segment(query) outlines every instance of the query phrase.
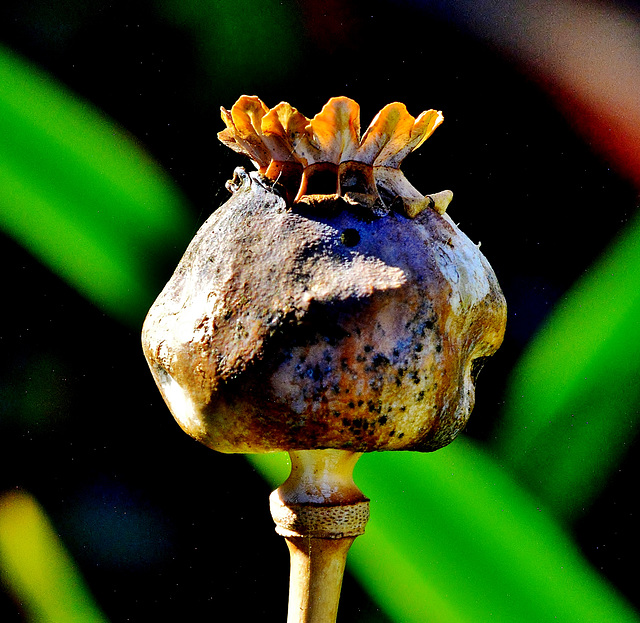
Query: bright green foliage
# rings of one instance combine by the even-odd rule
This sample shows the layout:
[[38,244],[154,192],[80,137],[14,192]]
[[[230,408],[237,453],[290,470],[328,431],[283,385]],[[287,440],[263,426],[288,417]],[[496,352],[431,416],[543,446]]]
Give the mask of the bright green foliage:
[[[474,623],[478,621],[515,622],[563,621],[569,623],[631,622],[640,620],[621,599],[595,573],[557,523],[484,452],[468,440],[461,439],[434,454],[402,452],[375,453],[361,458],[355,469],[355,481],[371,500],[371,517],[364,536],[355,541],[348,558],[349,567],[389,616],[404,623]],[[286,478],[287,467],[283,455],[251,455],[250,460],[275,486]]]
[[58,84],[5,49],[0,48],[0,227],[19,241],[50,268],[110,314],[128,322],[135,321],[155,296],[151,284],[155,259],[161,257],[167,247],[186,238],[188,221],[181,196],[154,163],[117,127],[84,102],[68,93]]
[[497,452],[507,457],[524,480],[550,504],[558,515],[571,517],[578,514],[606,482],[637,430],[640,400],[640,266],[640,220],[636,219],[611,248],[572,289],[556,308],[546,324],[529,346],[513,373],[506,401],[503,422],[498,430]]
[[65,549],[43,511],[34,499],[26,493],[12,492],[0,497],[0,577],[22,605],[30,623],[107,623],[106,619],[95,604],[88,590]]

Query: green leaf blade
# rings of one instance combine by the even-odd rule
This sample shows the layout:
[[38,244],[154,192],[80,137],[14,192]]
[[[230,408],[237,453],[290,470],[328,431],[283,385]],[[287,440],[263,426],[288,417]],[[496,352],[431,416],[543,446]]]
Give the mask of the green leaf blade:
[[35,623],[108,623],[106,619],[96,604],[68,553],[58,538],[43,510],[31,496],[23,492],[11,492],[0,497],[0,577],[24,608],[30,622]]
[[511,375],[501,426],[498,430],[495,451],[506,458],[525,482],[551,504],[556,515],[568,518],[576,517],[597,494],[637,433],[640,397],[640,359],[637,354],[640,347],[640,222],[636,220],[607,252],[570,291],[529,345]]
[[174,245],[176,240],[186,239],[191,228],[185,202],[173,185],[145,154],[118,128],[84,102],[67,93],[64,88],[8,51],[0,48],[0,226],[69,283],[110,314],[128,323],[136,322],[153,299],[151,285],[156,263],[164,254],[164,245]]

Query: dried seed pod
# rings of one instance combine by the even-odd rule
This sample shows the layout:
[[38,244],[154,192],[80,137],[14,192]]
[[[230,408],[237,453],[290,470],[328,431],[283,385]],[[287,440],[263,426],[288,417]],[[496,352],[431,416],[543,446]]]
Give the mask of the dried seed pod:
[[[186,432],[213,448],[224,452],[257,452],[337,447],[357,451],[414,449],[432,451],[450,442],[463,429],[473,405],[475,373],[483,360],[498,348],[504,333],[505,303],[493,271],[478,248],[456,226],[444,211],[452,195],[448,191],[425,197],[417,192],[397,169],[400,157],[430,134],[443,116],[431,110],[414,120],[399,103],[386,106],[359,141],[357,105],[344,97],[331,100],[317,117],[305,125],[301,114],[284,103],[270,111],[256,98],[243,97],[222,117],[230,127],[220,135],[223,142],[252,156],[262,173],[247,174],[239,168],[229,186],[234,196],[211,216],[194,238],[175,273],[149,312],[143,331],[144,352],[167,405]],[[298,166],[302,174],[280,179],[287,158],[289,171]],[[309,192],[313,185],[332,191],[322,194]]]
[[[252,159],[259,170],[250,174],[239,168],[227,186],[233,196],[206,221],[189,246],[173,276],[150,310],[143,327],[143,347],[153,375],[174,417],[186,432],[210,447],[223,452],[292,451],[294,468],[289,482],[272,495],[272,508],[281,533],[290,540],[293,562],[297,538],[352,539],[363,530],[366,500],[349,478],[358,453],[377,450],[435,450],[449,443],[464,428],[474,403],[474,378],[482,362],[501,345],[507,308],[493,270],[477,246],[462,233],[445,212],[453,194],[449,191],[424,196],[406,180],[399,167],[404,157],[426,140],[442,121],[442,114],[430,109],[414,119],[399,102],[384,107],[361,138],[358,105],[348,98],[334,98],[311,120],[284,102],[270,110],[258,98],[245,96],[221,116],[227,127],[218,137],[225,144]],[[354,507],[347,530],[339,508],[332,518],[316,517],[316,508]]]

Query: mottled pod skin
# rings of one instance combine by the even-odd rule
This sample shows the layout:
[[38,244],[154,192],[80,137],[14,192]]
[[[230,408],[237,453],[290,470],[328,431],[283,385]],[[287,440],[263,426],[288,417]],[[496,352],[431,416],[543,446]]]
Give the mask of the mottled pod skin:
[[[211,448],[224,452],[261,452],[332,448],[359,452],[379,450],[435,450],[451,442],[465,425],[474,404],[475,376],[483,360],[497,350],[505,332],[506,305],[493,271],[481,252],[439,207],[437,196],[394,196],[394,183],[385,185],[370,164],[348,165],[351,170],[364,166],[362,179],[350,179],[347,192],[340,193],[340,163],[333,163],[333,177],[338,180],[338,192],[310,195],[296,191],[300,182],[281,184],[283,166],[271,177],[266,172],[270,165],[264,163],[251,175],[238,168],[229,187],[233,196],[204,223],[148,315],[143,328],[143,348],[154,378],[173,415],[185,431]],[[302,185],[311,185],[309,170],[303,174]]]

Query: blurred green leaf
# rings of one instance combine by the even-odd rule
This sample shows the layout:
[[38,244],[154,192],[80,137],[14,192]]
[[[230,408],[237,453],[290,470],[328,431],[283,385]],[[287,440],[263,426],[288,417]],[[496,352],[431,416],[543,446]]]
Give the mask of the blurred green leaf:
[[172,245],[188,236],[189,220],[180,194],[154,163],[118,128],[84,102],[68,93],[63,87],[4,48],[0,48],[0,227],[20,242],[45,264],[109,314],[131,323],[144,312],[156,294],[151,289],[156,262],[164,255],[166,245]]
[[[632,622],[640,619],[625,602],[590,567],[555,521],[489,457],[469,440],[461,439],[434,454],[398,452],[375,453],[361,457],[355,471],[356,484],[371,498],[371,518],[364,536],[357,539],[349,555],[349,568],[392,619],[406,623],[472,623],[483,620],[510,623],[515,621],[538,622],[557,620],[566,623]],[[282,455],[251,455],[249,460],[276,486],[287,477],[287,464]]]
[[31,623],[108,623],[100,611],[42,509],[31,496],[23,492],[11,492],[0,497],[0,577],[20,604]]
[[547,501],[559,516],[575,517],[602,488],[637,431],[640,406],[640,229],[640,220],[636,219],[604,255],[575,285],[554,310],[545,325],[530,343],[513,372],[509,385],[502,422],[498,430],[496,449],[529,485]]

